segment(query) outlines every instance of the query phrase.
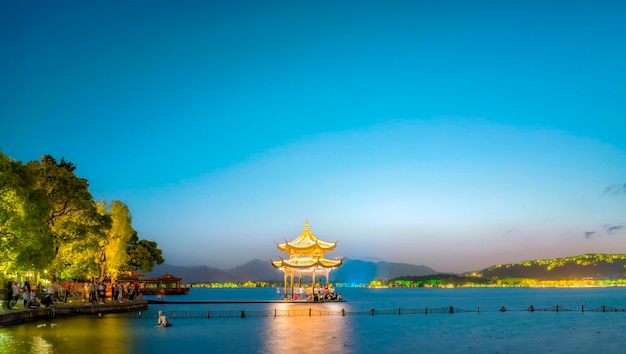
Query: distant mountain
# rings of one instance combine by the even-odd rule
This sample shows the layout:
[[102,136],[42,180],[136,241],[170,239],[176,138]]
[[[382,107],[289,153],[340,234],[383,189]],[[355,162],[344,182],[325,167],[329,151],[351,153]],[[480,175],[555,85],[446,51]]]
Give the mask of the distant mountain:
[[[626,254],[585,254],[579,256],[560,258],[526,261],[514,264],[495,265],[477,272],[484,280],[495,278],[528,278],[540,280],[559,280],[591,278],[596,279],[626,279]],[[184,283],[265,281],[270,282],[283,282],[283,274],[272,267],[269,261],[255,259],[240,266],[226,270],[222,270],[206,266],[194,266],[188,267],[165,264],[155,267],[151,273],[145,274],[151,276],[158,276],[168,272],[177,276],[182,276]],[[344,259],[343,265],[330,273],[330,281],[335,282],[365,284],[373,280],[387,280],[401,278],[415,278],[427,275],[437,275],[446,279],[455,275],[441,274],[429,267],[421,265],[380,261],[376,262],[348,259]]]
[[255,258],[254,260],[237,267],[224,271],[230,276],[229,280],[234,282],[259,281],[284,281],[283,273],[277,270],[271,265],[269,261],[263,261]]
[[336,270],[330,273],[330,277],[331,281],[349,283],[368,283],[372,280],[379,279],[387,280],[403,276],[417,276],[437,274],[438,272],[429,267],[422,265],[417,265],[404,263],[380,262],[373,262],[358,260],[344,259],[343,265]]
[[[231,269],[223,270],[206,266],[177,266],[166,264],[157,266],[146,276],[159,276],[168,272],[173,275],[182,277],[184,283],[223,282],[234,282],[257,281],[280,282],[284,280],[282,273],[273,268],[269,261],[255,259],[240,266]],[[402,263],[380,262],[372,262],[357,260],[345,259],[343,265],[336,270],[332,271],[329,279],[334,282],[367,283],[375,279],[389,279],[401,276],[415,276],[437,274],[435,270],[425,266]]]
[[212,281],[213,282],[226,282],[230,280],[231,275],[222,270],[206,266],[177,266],[166,264],[155,266],[152,272],[145,274],[147,276],[160,276],[168,272],[175,276],[182,277],[184,283],[196,283]]
[[148,276],[159,276],[168,272],[176,276],[182,277],[184,283],[224,282],[243,282],[251,280],[254,281],[282,281],[283,277],[281,273],[274,269],[268,261],[255,259],[243,265],[227,270],[222,270],[206,266],[177,266],[166,264],[156,266],[152,272],[145,274]]
[[572,257],[525,261],[514,264],[495,265],[485,269],[480,272],[483,278],[529,278],[541,280],[559,280],[593,278],[596,279],[621,279],[626,278],[626,254],[585,254]]

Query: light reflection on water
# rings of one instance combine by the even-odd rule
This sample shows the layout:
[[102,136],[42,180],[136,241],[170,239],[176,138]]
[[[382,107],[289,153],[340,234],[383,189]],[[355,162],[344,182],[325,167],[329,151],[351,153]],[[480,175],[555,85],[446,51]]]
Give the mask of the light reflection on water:
[[[297,305],[289,304],[279,304],[275,307],[280,316],[265,318],[265,324],[261,329],[264,339],[261,351],[265,353],[277,353],[281,352],[292,353],[308,353],[312,352],[329,353],[352,353],[350,340],[353,336],[347,319],[338,314],[345,306],[339,303]],[[330,312],[335,314],[326,314]]]

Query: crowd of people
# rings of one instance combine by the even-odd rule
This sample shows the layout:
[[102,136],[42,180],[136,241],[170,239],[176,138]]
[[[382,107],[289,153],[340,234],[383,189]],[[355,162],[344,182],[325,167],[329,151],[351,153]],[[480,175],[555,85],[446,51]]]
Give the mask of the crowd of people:
[[132,283],[108,283],[92,281],[81,283],[73,281],[69,279],[65,280],[60,283],[50,282],[44,285],[41,282],[34,286],[32,286],[28,277],[22,283],[13,279],[8,280],[2,290],[4,293],[4,301],[3,305],[5,309],[32,308],[38,308],[41,306],[50,307],[55,305],[55,302],[61,302],[66,303],[73,299],[83,302],[104,304],[108,296],[112,301],[121,303],[127,300],[141,299],[142,297],[140,286],[138,282]]
[[[318,286],[311,288],[305,288],[302,286],[294,287],[291,293],[288,288],[288,293],[286,294],[286,298],[292,300],[311,301],[317,302],[330,301],[341,301],[343,296],[339,293],[337,293],[333,287],[329,285],[323,286]],[[281,296],[281,290],[279,286],[277,289],[277,295],[281,298],[285,298]]]
[[38,295],[38,289],[31,286],[29,279],[28,278],[22,283],[10,279],[6,284],[4,288],[5,295],[4,300],[4,307],[8,309],[14,309],[18,308],[18,303],[22,303],[23,308],[38,308],[41,301],[45,300],[45,294]]

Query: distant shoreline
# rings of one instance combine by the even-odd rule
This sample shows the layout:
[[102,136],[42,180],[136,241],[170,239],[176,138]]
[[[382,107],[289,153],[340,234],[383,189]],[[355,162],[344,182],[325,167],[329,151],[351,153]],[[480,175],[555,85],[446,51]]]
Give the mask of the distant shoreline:
[[[330,282],[333,283],[335,288],[426,288],[424,289],[433,288],[598,288],[621,287],[625,287],[626,284],[608,284],[604,285],[592,284],[568,285],[552,285],[548,284],[542,285],[502,285],[486,284],[464,285],[454,285],[450,284],[431,286],[399,286],[377,285],[357,284],[349,285],[345,283],[337,282]],[[196,284],[183,284],[193,289],[238,289],[261,288],[273,288],[272,286],[266,287],[253,287],[240,285],[238,286],[228,282],[228,286],[221,286],[225,284],[213,283],[212,286],[206,286],[206,283],[201,283],[201,287]],[[549,283],[562,281],[545,281]]]

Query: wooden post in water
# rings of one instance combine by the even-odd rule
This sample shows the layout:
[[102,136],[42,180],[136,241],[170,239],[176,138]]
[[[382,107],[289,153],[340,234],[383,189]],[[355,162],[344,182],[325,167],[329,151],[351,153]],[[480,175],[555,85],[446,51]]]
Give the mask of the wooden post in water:
[[342,316],[345,316],[345,309],[342,309]]
[[453,314],[454,312],[454,307],[452,306],[450,306],[449,311],[450,314]]
[[531,304],[529,308],[529,310],[530,312],[534,312],[535,310],[534,305]]
[[555,308],[556,312],[559,312],[559,305],[557,304]]
[[584,312],[584,305],[585,304],[581,305],[581,312]]
[[176,311],[173,311],[173,318],[176,318]]
[[374,308],[372,308],[371,311],[371,315],[373,316],[375,312]]
[[242,308],[241,313],[241,318],[245,318],[246,317],[245,312]]
[[428,314],[428,308],[427,305],[424,309],[424,314]]
[[401,315],[401,308],[398,308],[398,315]]
[[211,318],[211,313],[210,308],[207,312],[207,318],[211,319],[209,318]]

